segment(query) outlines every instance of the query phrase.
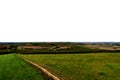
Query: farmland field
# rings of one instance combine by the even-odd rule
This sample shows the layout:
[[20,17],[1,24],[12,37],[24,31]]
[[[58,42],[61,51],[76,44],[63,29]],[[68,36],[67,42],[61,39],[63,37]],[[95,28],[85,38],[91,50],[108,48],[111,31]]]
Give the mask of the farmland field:
[[27,64],[23,61],[19,59],[14,55],[16,54],[3,54],[5,55],[0,55],[0,80],[43,80],[43,79],[40,72],[39,72],[28,64]]
[[89,53],[87,54],[30,54],[24,55],[26,54],[21,55],[21,57],[32,61],[44,67],[54,74],[56,75],[63,80],[120,80],[120,53]]

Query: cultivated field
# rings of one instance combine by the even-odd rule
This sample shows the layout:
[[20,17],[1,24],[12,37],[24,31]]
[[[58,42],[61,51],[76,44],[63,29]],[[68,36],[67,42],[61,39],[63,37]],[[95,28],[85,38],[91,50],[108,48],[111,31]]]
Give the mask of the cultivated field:
[[[86,54],[34,54],[22,55],[20,56],[26,59],[30,60],[44,67],[54,74],[56,75],[63,80],[120,80],[120,53],[90,53]],[[29,71],[28,73],[30,74]],[[2,80],[1,78],[0,80]]]
[[19,59],[14,55],[16,54],[3,54],[5,55],[0,55],[0,80],[43,80],[43,79],[40,72],[39,72],[28,64],[27,64],[23,61]]

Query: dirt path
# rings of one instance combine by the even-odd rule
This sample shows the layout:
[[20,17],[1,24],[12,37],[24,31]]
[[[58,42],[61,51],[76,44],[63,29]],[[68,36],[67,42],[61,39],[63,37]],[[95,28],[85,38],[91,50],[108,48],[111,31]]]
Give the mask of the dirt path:
[[48,79],[51,80],[61,80],[59,78],[54,75],[44,68],[37,64],[29,60],[25,59],[24,58],[25,61],[37,68],[41,71],[50,78]]

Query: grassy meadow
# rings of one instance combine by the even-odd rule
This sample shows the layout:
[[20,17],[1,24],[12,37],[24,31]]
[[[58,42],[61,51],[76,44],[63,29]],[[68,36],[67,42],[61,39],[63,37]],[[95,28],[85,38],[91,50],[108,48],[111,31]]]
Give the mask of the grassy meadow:
[[22,54],[21,57],[32,61],[44,67],[54,74],[58,76],[62,80],[120,80],[120,53],[90,53],[86,54],[26,54],[28,55]]
[[39,72],[28,64],[27,64],[23,61],[19,59],[14,55],[16,54],[3,54],[5,55],[0,55],[0,80],[43,80],[43,77],[42,77],[40,72]]

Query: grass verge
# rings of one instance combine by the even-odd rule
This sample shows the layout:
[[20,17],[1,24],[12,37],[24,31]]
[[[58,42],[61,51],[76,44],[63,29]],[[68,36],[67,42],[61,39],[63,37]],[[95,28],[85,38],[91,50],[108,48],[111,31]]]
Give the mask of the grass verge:
[[39,72],[28,64],[27,64],[23,61],[22,61],[15,56],[15,54],[7,54],[3,55],[0,55],[0,80],[43,80],[43,77],[42,77],[40,72]]

